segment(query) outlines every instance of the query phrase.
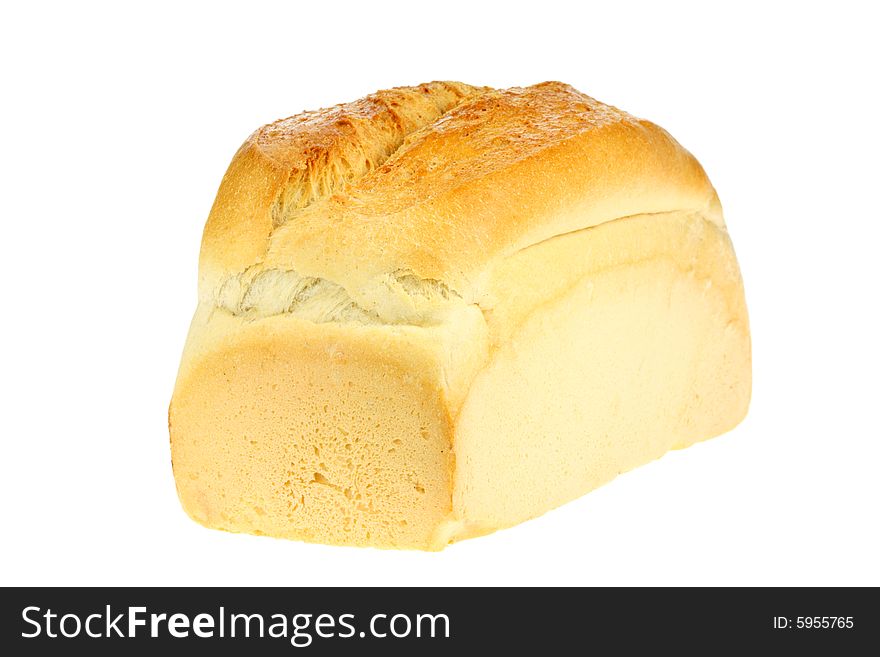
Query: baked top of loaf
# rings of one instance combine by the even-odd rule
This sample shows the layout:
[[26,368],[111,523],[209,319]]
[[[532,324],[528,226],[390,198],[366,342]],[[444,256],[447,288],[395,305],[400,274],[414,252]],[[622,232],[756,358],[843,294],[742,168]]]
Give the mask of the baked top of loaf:
[[664,130],[557,82],[500,90],[446,81],[382,91],[350,103],[277,121],[256,131],[240,148],[224,178],[205,230],[200,265],[201,300],[243,317],[293,313],[317,322],[338,321],[422,325],[440,320],[449,306],[481,303],[482,283],[494,264],[508,256],[550,238],[628,216],[675,211],[694,212],[723,228],[718,198],[699,163]]

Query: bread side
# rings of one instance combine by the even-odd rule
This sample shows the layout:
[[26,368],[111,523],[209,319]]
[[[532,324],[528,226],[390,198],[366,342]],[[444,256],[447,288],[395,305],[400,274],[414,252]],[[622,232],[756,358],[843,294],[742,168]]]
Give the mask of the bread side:
[[618,220],[542,243],[507,260],[493,275],[490,284],[496,304],[486,311],[490,357],[475,377],[455,424],[454,522],[448,531],[456,540],[510,526],[543,513],[600,486],[622,473],[674,450],[729,431],[746,415],[751,390],[750,339],[741,278],[727,233],[698,214],[675,212]]
[[433,339],[421,329],[362,326],[355,328],[278,316],[247,323],[219,312],[196,317],[187,354],[174,394],[170,415],[172,459],[180,499],[189,515],[207,527],[323,543],[431,549],[436,546],[435,531],[450,517],[454,459],[451,424],[438,355]]

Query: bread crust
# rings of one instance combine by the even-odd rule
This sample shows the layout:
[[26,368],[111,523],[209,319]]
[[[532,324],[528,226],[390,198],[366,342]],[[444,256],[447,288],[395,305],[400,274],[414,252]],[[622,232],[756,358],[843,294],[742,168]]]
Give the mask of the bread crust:
[[432,122],[467,97],[479,93],[480,89],[454,82],[434,82],[415,86],[379,91],[359,100],[275,121],[255,131],[237,151],[223,179],[205,228],[201,254],[202,290],[227,274],[245,270],[265,258],[269,239],[276,228],[310,205],[336,194],[343,194],[355,183],[384,163],[409,134]]
[[[237,153],[223,181],[205,230],[201,258],[201,297],[216,299],[228,278],[268,270],[293,271],[300,275],[330,281],[343,288],[354,301],[375,312],[382,303],[382,281],[391,274],[438,282],[470,304],[478,297],[481,278],[496,260],[537,242],[625,216],[681,210],[697,212],[723,226],[716,194],[699,163],[664,130],[556,82],[503,90],[437,82],[380,92],[356,102],[275,122],[255,132]],[[418,324],[423,318],[417,311],[405,321]],[[381,321],[400,321],[392,313]]]

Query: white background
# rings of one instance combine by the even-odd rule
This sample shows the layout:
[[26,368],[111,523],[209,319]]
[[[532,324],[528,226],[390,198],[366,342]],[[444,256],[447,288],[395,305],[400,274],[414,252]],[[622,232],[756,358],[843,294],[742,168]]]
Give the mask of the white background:
[[[0,584],[431,585],[880,584],[878,319],[878,128],[876,20],[867,14],[872,3],[829,3],[833,10],[808,3],[645,3],[500,3],[488,9],[478,2],[335,3],[314,0],[306,3],[172,4],[84,3],[4,5],[0,18],[2,169],[2,440]],[[360,97],[378,88],[446,78],[501,87],[558,79],[665,127],[701,160],[719,191],[744,274],[754,341],[754,395],[745,423],[725,436],[661,459],[537,520],[433,554],[317,546],[206,530],[189,520],[178,505],[170,467],[166,412],[196,294],[196,265],[201,229],[230,156],[253,129],[276,118]]]

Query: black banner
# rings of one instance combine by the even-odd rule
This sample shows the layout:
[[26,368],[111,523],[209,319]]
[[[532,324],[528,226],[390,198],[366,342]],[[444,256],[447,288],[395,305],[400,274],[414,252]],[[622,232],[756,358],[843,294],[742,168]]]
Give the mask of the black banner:
[[57,654],[70,649],[82,649],[93,655],[119,655],[129,649],[152,648],[165,655],[192,654],[193,648],[252,654],[342,654],[363,649],[391,654],[440,654],[450,650],[488,648],[522,654],[559,648],[569,654],[588,653],[610,647],[614,653],[648,646],[688,654],[713,654],[720,649],[765,650],[827,650],[836,655],[879,645],[880,607],[875,589],[521,589],[210,588],[194,589],[141,588],[23,588],[2,590],[2,645],[5,654]]

